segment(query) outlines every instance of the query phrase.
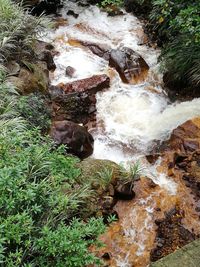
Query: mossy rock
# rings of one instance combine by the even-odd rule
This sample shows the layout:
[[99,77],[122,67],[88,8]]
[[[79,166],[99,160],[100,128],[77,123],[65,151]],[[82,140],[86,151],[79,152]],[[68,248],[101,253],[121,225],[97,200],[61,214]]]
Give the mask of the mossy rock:
[[18,77],[12,76],[8,79],[8,82],[12,83],[16,88],[20,94],[28,94],[32,93],[37,92],[47,93],[48,91],[49,80],[48,71],[46,67],[46,64],[44,63],[32,64],[28,63],[25,65],[26,66],[21,68]]
[[88,200],[87,211],[87,217],[89,212],[90,215],[103,215],[107,214],[112,213],[112,208],[116,202],[114,198],[114,188],[118,181],[122,179],[123,174],[119,165],[109,160],[104,160],[88,158],[84,160],[77,164],[77,167],[81,170],[81,174],[78,178],[78,183],[83,185],[87,184],[94,193]]

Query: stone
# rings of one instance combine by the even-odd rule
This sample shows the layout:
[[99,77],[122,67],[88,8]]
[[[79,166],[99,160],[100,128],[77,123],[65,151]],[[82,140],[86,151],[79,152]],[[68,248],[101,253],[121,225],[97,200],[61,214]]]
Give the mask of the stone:
[[74,75],[76,71],[73,67],[69,66],[67,66],[65,72],[66,76],[67,76],[71,78],[75,76]]
[[49,50],[45,50],[43,51],[38,55],[38,59],[41,61],[42,61],[46,62],[47,66],[47,69],[50,71],[54,71],[56,68],[56,66],[53,59],[52,53]]
[[74,18],[78,18],[79,14],[75,13],[73,10],[68,10],[67,15],[69,16],[73,16]]
[[91,52],[98,56],[103,58],[108,61],[110,58],[110,49],[107,45],[92,43],[84,41],[85,42],[81,42],[82,45],[90,49]]
[[57,86],[51,86],[49,89],[52,101],[53,116],[54,120],[70,120],[79,123],[87,124],[90,121],[95,121],[96,105],[96,99],[95,94],[99,91],[109,87],[109,80],[108,76],[104,75],[97,75],[89,78],[80,80],[65,84],[60,84]]
[[117,199],[126,200],[130,200],[134,198],[135,197],[135,193],[132,189],[133,185],[132,186],[132,182],[125,183],[121,182],[120,184],[119,182],[119,185],[115,187],[115,196]]
[[116,69],[120,76],[122,81],[125,83],[135,84],[139,82],[141,82],[145,80],[147,76],[149,68],[148,64],[145,61],[139,54],[135,52],[131,49],[126,47],[121,48],[123,49],[115,49],[111,50],[109,64],[112,67]]
[[167,256],[155,262],[150,264],[150,267],[175,267],[179,266],[186,267],[199,267],[200,265],[200,253],[199,255],[200,247],[200,239],[198,239],[186,245],[182,248],[181,249],[177,249],[174,253],[170,254]]
[[56,86],[60,88],[65,92],[63,93],[82,92],[88,92],[93,94],[97,93],[97,92],[109,87],[110,80],[108,76],[104,74],[100,75],[95,75],[91,77],[75,81],[70,83],[64,84],[59,84]]
[[60,145],[62,144],[67,145],[68,149],[66,150],[70,153],[77,156],[81,159],[83,159],[89,157],[93,152],[93,148],[94,140],[91,134],[87,131],[85,127],[79,125],[73,122],[64,120],[66,121],[54,121],[51,127],[50,134],[50,135],[56,144],[56,145]]
[[24,67],[21,68],[17,77],[13,76],[12,76],[8,78],[8,82],[12,83],[16,88],[20,94],[27,94],[35,92],[40,92],[46,94],[48,93],[49,77],[47,68],[45,64],[31,64],[31,70]]

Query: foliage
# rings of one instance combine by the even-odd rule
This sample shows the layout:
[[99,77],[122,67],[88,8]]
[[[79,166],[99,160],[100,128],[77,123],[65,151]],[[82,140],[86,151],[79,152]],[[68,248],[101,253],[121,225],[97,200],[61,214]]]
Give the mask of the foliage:
[[[9,87],[6,83],[6,75],[4,71],[0,69],[0,94],[1,98],[0,107],[0,261],[2,266],[7,266],[11,267],[18,266],[67,266],[80,267],[94,263],[99,264],[99,260],[87,250],[94,243],[97,247],[100,243],[96,240],[99,234],[103,232],[105,228],[102,219],[96,219],[92,218],[84,222],[81,219],[79,210],[87,206],[87,202],[92,192],[87,185],[78,184],[77,181],[81,171],[74,166],[78,162],[75,158],[64,155],[64,147],[55,149],[54,144],[46,137],[42,137],[38,129],[34,128],[28,130],[26,122],[18,117],[15,107],[18,97],[14,89]],[[80,219],[73,218],[78,216]]]
[[16,111],[20,114],[20,116],[24,118],[29,123],[31,128],[36,127],[37,127],[43,131],[41,132],[47,132],[50,126],[50,124],[51,112],[47,102],[48,102],[48,100],[45,96],[38,92],[39,93],[34,93],[30,94],[27,96],[20,96],[15,106]]
[[123,3],[123,0],[103,0],[102,2],[101,0],[100,7],[105,8],[106,8],[107,12],[111,12],[112,11],[112,7],[122,7]]
[[10,0],[0,0],[0,59],[0,63],[6,60],[14,57],[21,56],[21,53],[25,53],[25,51],[29,52],[33,43],[35,39],[39,34],[45,25],[47,25],[47,20],[41,17],[37,18],[33,17],[23,10],[20,4],[15,4]]
[[174,1],[168,0],[152,0],[153,9],[150,15],[152,29],[156,34],[158,38],[164,46],[161,56],[162,64],[166,70],[170,72],[171,80],[174,81],[181,81],[181,84],[187,87],[198,87],[200,83],[200,67],[199,63],[200,49],[200,4],[199,0],[191,1],[193,0],[178,0]]

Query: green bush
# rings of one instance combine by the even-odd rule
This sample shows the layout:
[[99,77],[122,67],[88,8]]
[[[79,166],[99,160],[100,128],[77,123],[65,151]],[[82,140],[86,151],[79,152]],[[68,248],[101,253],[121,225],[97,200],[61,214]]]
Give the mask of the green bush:
[[[93,193],[87,184],[78,184],[79,180],[80,170],[76,168],[77,159],[64,155],[65,147],[55,149],[54,144],[46,137],[42,137],[38,129],[26,129],[26,122],[16,116],[15,105],[18,98],[13,89],[6,84],[4,71],[0,70],[0,94],[1,98],[0,105],[0,262],[1,266],[7,266],[11,267],[22,266],[67,266],[80,267],[94,263],[98,264],[100,260],[87,250],[92,244],[99,245],[97,238],[105,229],[102,219],[96,219],[92,218],[81,222],[81,209],[86,209],[88,200]],[[9,99],[12,100],[9,104]]]
[[194,88],[198,87],[200,83],[200,65],[199,63],[200,53],[200,4],[199,0],[192,1],[190,0],[177,0],[173,1],[169,0],[152,0],[153,9],[150,15],[152,29],[155,33],[160,43],[163,47],[161,55],[162,66],[163,66],[165,70],[169,72],[170,80],[178,86],[178,82],[181,90],[183,89],[182,87],[188,88],[190,91]]
[[36,37],[47,24],[47,20],[43,18],[36,18],[30,15],[24,11],[20,4],[15,4],[10,0],[0,0],[0,59],[0,63],[6,60],[14,58],[20,57],[30,51],[33,43]]
[[33,93],[26,96],[20,96],[16,104],[15,108],[19,115],[25,119],[29,124],[31,128],[36,127],[38,127],[43,133],[48,131],[49,127],[50,127],[51,111],[50,107],[48,104],[49,99],[45,96],[40,93]]

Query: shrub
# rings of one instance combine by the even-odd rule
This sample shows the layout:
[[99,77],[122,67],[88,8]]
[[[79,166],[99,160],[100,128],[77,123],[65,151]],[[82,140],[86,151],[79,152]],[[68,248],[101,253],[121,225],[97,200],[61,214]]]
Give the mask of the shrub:
[[16,110],[22,118],[23,117],[28,122],[31,128],[36,127],[37,127],[42,130],[43,133],[48,131],[50,124],[51,114],[51,110],[48,104],[49,99],[45,96],[40,93],[33,93],[26,96],[20,96],[18,100],[15,107]]
[[11,58],[21,57],[26,52],[30,51],[33,43],[35,39],[39,34],[47,22],[48,21],[41,17],[37,18],[34,17],[25,12],[24,11],[20,4],[15,4],[10,0],[0,0],[0,59],[0,63]]
[[[26,129],[26,122],[17,117],[17,113],[14,108],[18,97],[15,93],[14,89],[8,87],[5,80],[6,76],[4,71],[0,69],[0,93],[1,97],[0,108],[0,260],[1,266],[7,266],[11,267],[18,266],[67,266],[80,267],[94,263],[99,264],[99,259],[87,250],[92,245],[99,245],[97,239],[98,235],[104,231],[105,227],[101,218],[97,219],[93,218],[81,222],[81,211],[83,206],[86,210],[88,200],[92,192],[86,184],[78,184],[80,172],[75,166],[77,159],[63,154],[65,147],[55,149],[54,144],[46,137],[42,137],[38,129]],[[9,99],[13,101],[10,104]]]

